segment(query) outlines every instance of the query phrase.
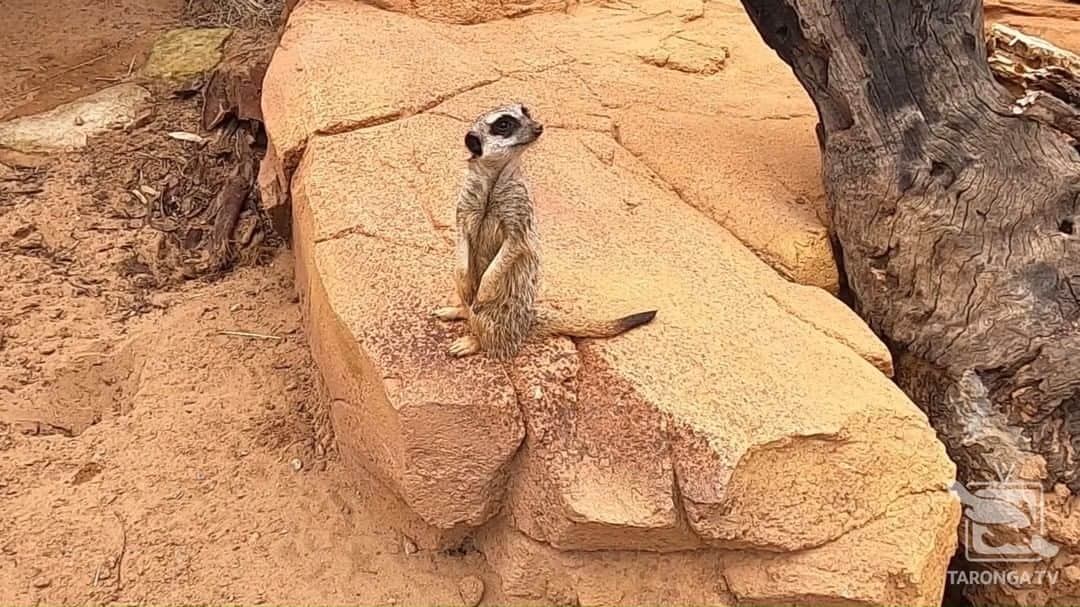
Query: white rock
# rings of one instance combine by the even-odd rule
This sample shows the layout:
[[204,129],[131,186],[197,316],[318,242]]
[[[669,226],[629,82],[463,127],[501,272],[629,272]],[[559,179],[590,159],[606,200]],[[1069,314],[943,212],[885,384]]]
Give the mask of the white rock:
[[150,94],[145,88],[132,84],[121,84],[39,114],[23,117],[0,123],[0,147],[7,147],[25,153],[32,153],[74,150],[85,146],[90,137],[119,128],[126,128],[134,124],[141,110],[149,104]]

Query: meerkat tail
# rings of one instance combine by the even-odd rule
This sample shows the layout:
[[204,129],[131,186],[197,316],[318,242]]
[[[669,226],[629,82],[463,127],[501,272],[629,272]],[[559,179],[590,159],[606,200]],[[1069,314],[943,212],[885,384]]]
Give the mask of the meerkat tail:
[[547,334],[557,334],[571,337],[588,338],[607,338],[616,336],[639,326],[647,324],[655,318],[657,311],[653,310],[641,312],[615,319],[604,320],[588,319],[546,308],[538,308],[536,312],[538,333]]

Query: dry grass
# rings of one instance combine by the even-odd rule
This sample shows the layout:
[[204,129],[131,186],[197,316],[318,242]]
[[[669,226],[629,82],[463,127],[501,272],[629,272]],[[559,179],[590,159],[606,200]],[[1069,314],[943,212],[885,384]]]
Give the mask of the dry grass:
[[284,0],[187,0],[185,12],[189,19],[201,26],[221,26],[254,28],[252,27],[275,28],[282,12]]

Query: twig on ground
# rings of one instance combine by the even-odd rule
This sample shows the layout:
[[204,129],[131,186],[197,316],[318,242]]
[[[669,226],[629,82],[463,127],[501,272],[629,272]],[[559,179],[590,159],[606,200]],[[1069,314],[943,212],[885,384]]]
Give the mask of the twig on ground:
[[279,336],[243,331],[223,331],[218,332],[219,335],[242,337],[279,341],[283,340],[283,338]]
[[[63,69],[53,74],[49,81],[53,80],[58,76],[63,75],[77,70],[97,62],[107,57],[107,54],[103,54],[94,58]],[[25,98],[36,93],[52,82],[48,82],[31,88],[26,90],[15,93]]]
[[113,513],[120,525],[121,529],[121,548],[118,555],[115,560],[116,574],[116,588],[119,589],[122,585],[122,566],[124,557],[126,553],[127,541],[126,526],[122,517],[114,511]]

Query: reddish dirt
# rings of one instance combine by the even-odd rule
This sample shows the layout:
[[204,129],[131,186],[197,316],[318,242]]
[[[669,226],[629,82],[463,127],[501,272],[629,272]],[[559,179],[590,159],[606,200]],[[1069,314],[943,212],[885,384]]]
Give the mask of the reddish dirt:
[[[0,304],[0,604],[203,603],[384,603],[460,604],[458,585],[463,576],[478,575],[487,583],[485,602],[505,601],[480,554],[465,548],[450,553],[414,552],[409,541],[388,525],[393,505],[378,484],[346,472],[338,461],[294,295],[291,255],[282,247],[224,275],[188,281],[162,280],[143,264],[154,233],[131,205],[130,184],[150,154],[183,152],[183,144],[163,137],[165,129],[197,131],[197,102],[177,100],[155,88],[157,119],[134,132],[111,134],[77,153],[29,161],[23,169],[0,164],[0,280],[5,285]],[[0,55],[0,116],[42,110],[123,79],[160,32],[183,24],[185,0],[8,0],[0,28],[6,51]]]
[[183,15],[184,0],[99,0],[92,2],[81,0],[5,0],[3,8],[4,17],[0,22],[0,34],[5,39],[4,51],[0,55],[0,117],[10,113],[32,113],[86,94],[109,84],[109,79],[120,78],[127,73],[132,60],[143,55],[152,43],[155,34],[176,25]]

